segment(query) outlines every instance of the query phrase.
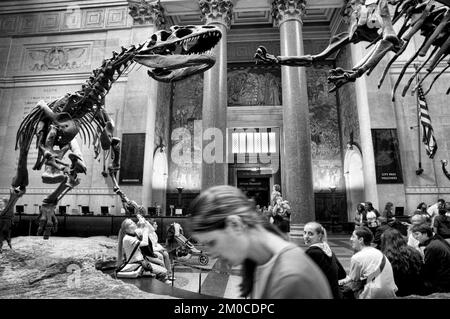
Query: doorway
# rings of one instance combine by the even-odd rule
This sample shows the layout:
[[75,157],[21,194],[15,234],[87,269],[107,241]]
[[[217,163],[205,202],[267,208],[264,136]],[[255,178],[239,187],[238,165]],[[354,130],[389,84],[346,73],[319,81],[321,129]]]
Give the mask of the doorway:
[[238,175],[237,182],[237,187],[245,193],[249,199],[252,199],[255,203],[255,205],[259,205],[261,208],[265,206],[267,207],[270,201],[270,176],[239,177]]

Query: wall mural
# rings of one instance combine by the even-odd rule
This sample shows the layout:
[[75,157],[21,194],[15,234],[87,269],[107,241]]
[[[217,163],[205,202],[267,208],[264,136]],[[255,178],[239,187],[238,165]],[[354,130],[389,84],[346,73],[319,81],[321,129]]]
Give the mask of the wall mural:
[[[342,143],[345,149],[347,143],[351,140],[351,135],[353,135],[353,140],[358,143],[360,142],[359,129],[359,125],[356,101],[356,92],[354,83],[349,83],[348,85],[341,87],[338,91],[338,96],[340,108],[341,129]],[[350,48],[347,46],[342,49],[337,57],[336,64],[341,65],[345,69],[352,69]]]
[[229,66],[227,75],[228,95],[228,106],[244,106],[267,105],[273,106],[282,104],[281,87],[281,81],[280,68],[268,67],[243,64],[237,64]]
[[[191,161],[184,164],[177,164],[169,157],[169,171],[168,192],[176,192],[176,188],[182,186],[186,192],[198,192],[201,187],[201,163],[194,163],[194,152],[201,150],[201,145],[194,147],[194,128],[195,120],[201,120],[202,116],[203,80],[203,75],[196,75],[184,80],[174,83],[172,112],[171,117],[171,135],[176,128],[185,128],[189,131],[191,139]],[[187,143],[187,140],[178,137],[176,140],[171,141],[171,150],[180,143]]]
[[169,145],[168,142],[170,139],[169,133],[170,111],[170,103],[172,91],[171,90],[171,84],[165,83],[158,83],[159,87],[158,101],[156,115],[155,128],[155,132],[154,141],[155,149],[162,144],[167,147]]
[[335,186],[341,190],[344,186],[342,175],[342,165],[339,135],[339,128],[336,95],[328,93],[327,74],[332,65],[324,65],[306,69],[308,93],[308,100],[310,111],[311,149],[313,163],[313,177],[314,191],[329,191],[329,186]]
[[[310,111],[311,137],[311,144],[313,164],[313,174],[314,188],[315,192],[328,191],[330,186],[336,186],[338,190],[344,188],[337,107],[336,94],[328,94],[327,74],[332,65],[324,65],[311,68],[306,70]],[[251,63],[230,64],[228,71],[228,106],[281,105],[281,69],[264,66],[256,66]],[[188,129],[192,138],[194,134],[194,121],[202,118],[202,95],[203,85],[202,76],[195,76],[186,81],[177,82],[174,87],[173,108],[171,118],[172,133],[175,128],[183,127]],[[193,162],[185,165],[178,165],[170,159],[170,172],[168,192],[175,192],[176,187],[181,186],[188,191],[195,192],[201,189],[201,165]],[[181,138],[171,143],[172,148],[181,142]],[[193,141],[191,141],[191,158],[193,159],[194,150]]]

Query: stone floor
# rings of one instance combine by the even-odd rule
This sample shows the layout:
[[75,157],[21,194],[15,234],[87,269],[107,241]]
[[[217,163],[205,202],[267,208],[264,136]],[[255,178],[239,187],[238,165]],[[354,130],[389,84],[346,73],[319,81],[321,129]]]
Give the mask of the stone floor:
[[[175,275],[176,279],[172,285],[161,282],[155,279],[146,277],[137,279],[114,279],[108,271],[104,273],[95,269],[95,263],[100,260],[110,260],[115,257],[117,246],[117,239],[104,237],[91,237],[87,238],[69,237],[52,237],[48,240],[33,236],[13,237],[13,250],[6,248],[0,256],[0,299],[17,298],[83,298],[87,299],[102,298],[144,298],[148,299],[177,298],[239,298],[240,267],[229,268],[217,259],[210,259],[207,265],[201,265],[197,256],[188,256],[179,259],[175,266]],[[352,252],[349,240],[350,234],[330,234],[328,238],[329,244],[346,270],[348,271]],[[406,298],[450,299],[450,294],[436,294],[424,297],[408,297]],[[292,234],[291,241],[304,248],[302,237],[298,234]],[[201,250],[201,246],[195,246]]]

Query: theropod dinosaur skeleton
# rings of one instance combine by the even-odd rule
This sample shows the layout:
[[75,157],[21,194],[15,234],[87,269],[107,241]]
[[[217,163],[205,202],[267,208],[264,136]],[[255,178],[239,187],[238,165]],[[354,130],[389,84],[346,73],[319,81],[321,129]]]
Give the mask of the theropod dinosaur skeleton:
[[[425,67],[427,72],[422,81],[432,73],[441,61],[450,56],[450,0],[348,0],[343,10],[343,15],[350,19],[349,31],[338,34],[333,37],[325,50],[316,55],[308,55],[296,57],[292,56],[275,56],[268,53],[264,47],[260,46],[255,55],[256,62],[269,63],[290,66],[310,66],[327,58],[347,44],[365,41],[370,42],[369,47],[373,46],[366,56],[351,70],[345,70],[338,68],[331,70],[327,81],[335,85],[330,89],[330,93],[348,82],[353,82],[365,73],[369,75],[387,53],[391,51],[395,54],[388,63],[378,84],[379,88],[392,64],[405,51],[413,36],[419,33],[425,38],[419,48],[407,62],[404,66],[392,90],[392,99],[394,100],[396,90],[409,65],[419,56],[423,57],[427,56],[426,60],[420,65],[403,90],[402,97],[405,95],[416,75]],[[438,78],[450,67],[450,58],[446,66],[436,75],[425,94],[429,91]],[[402,24],[397,33],[393,27],[398,21]],[[392,17],[390,13],[389,5],[396,6]],[[450,87],[446,93],[450,94]],[[418,88],[419,82],[414,89]]]
[[[39,170],[45,165],[45,170],[42,176],[43,183],[60,183],[56,190],[44,199],[40,211],[38,235],[43,235],[45,239],[49,238],[51,231],[56,231],[57,221],[55,214],[56,205],[66,193],[79,184],[78,174],[87,172],[78,143],[75,138],[79,133],[84,143],[92,141],[96,159],[102,150],[106,159],[112,149],[112,161],[108,168],[111,177],[114,183],[114,190],[121,198],[124,205],[128,202],[132,204],[120,190],[115,177],[119,167],[119,151],[120,139],[113,137],[114,124],[104,108],[105,98],[114,82],[135,62],[148,67],[148,74],[155,80],[165,82],[178,81],[194,74],[204,72],[215,64],[215,58],[207,53],[218,43],[221,37],[221,31],[213,26],[173,26],[168,30],[161,30],[151,35],[145,43],[122,49],[120,53],[114,52],[112,57],[103,61],[102,65],[95,70],[80,90],[66,95],[47,104],[41,100],[22,121],[18,129],[16,139],[16,149],[20,149],[17,171],[13,179],[8,203],[0,214],[0,251],[5,238],[9,244],[14,207],[19,198],[25,193],[28,183],[27,156],[35,135],[38,154],[33,170]],[[70,164],[63,162],[63,158],[70,149]]]

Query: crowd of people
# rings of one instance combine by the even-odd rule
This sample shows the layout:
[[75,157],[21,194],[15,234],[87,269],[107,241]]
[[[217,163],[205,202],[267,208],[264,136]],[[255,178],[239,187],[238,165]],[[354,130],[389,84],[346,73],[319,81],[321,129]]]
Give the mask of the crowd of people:
[[[274,221],[270,222],[264,215],[256,211],[255,207],[238,188],[230,186],[216,186],[202,192],[191,205],[193,234],[213,257],[221,258],[231,265],[241,265],[242,271],[241,293],[243,297],[260,298],[320,298],[353,299],[393,298],[411,295],[428,295],[435,292],[450,292],[450,245],[447,240],[446,230],[450,225],[449,210],[442,199],[429,207],[421,203],[410,219],[410,223],[398,221],[393,212],[393,203],[388,202],[381,214],[369,201],[358,205],[354,231],[349,239],[354,253],[347,273],[327,242],[327,232],[321,224],[316,222],[307,223],[304,227],[304,241],[307,246],[306,251],[289,241]],[[274,189],[272,203],[274,198],[282,198],[279,189]],[[276,212],[272,209],[269,215],[273,219]]]
[[[259,298],[312,298],[358,299],[391,298],[412,295],[427,295],[437,292],[450,292],[450,206],[442,199],[430,206],[420,203],[410,217],[409,222],[399,221],[393,212],[394,203],[388,202],[381,213],[369,202],[358,204],[355,220],[355,228],[349,240],[354,253],[347,273],[328,243],[326,230],[319,222],[311,221],[304,226],[303,239],[308,248],[304,250],[290,241],[288,236],[290,209],[289,203],[283,199],[278,185],[274,186],[271,198],[269,214],[265,215],[236,187],[221,185],[204,190],[191,204],[190,210],[191,214],[190,220],[194,238],[201,243],[212,258],[220,258],[231,266],[241,265],[242,274],[241,293],[242,297]],[[133,262],[154,273],[158,279],[168,283],[174,279],[171,273],[171,262],[168,252],[158,241],[156,230],[158,226],[154,220],[148,221],[137,212],[138,222],[127,219],[123,222],[119,234],[118,265]]]
[[[344,292],[344,297],[367,298],[387,298],[395,296],[422,295],[427,295],[437,292],[450,292],[450,205],[447,205],[444,199],[440,199],[435,203],[429,206],[424,202],[420,203],[410,217],[408,223],[397,220],[392,210],[394,205],[390,202],[386,203],[384,210],[380,213],[368,202],[358,204],[355,219],[355,229],[351,238],[352,247],[355,252],[351,259],[350,271],[348,276],[339,282]],[[363,286],[358,280],[363,282]]]

